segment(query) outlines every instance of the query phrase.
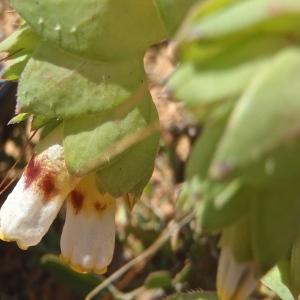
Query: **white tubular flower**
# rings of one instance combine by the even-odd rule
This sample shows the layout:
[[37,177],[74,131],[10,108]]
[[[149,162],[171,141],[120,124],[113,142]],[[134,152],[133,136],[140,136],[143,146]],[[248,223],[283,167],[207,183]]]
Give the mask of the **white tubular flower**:
[[81,272],[88,272],[92,271],[99,274],[105,273],[112,259],[114,249],[115,237],[115,200],[108,194],[102,195],[97,189],[93,175],[82,180],[70,194],[67,201],[67,210],[66,219],[61,239],[61,243],[62,259],[69,264],[75,270]]
[[6,241],[16,241],[18,245],[21,249],[26,249],[30,246],[38,244],[49,228],[62,205],[65,198],[74,187],[71,181],[64,160],[63,147],[57,144],[50,147],[35,157],[30,160],[21,178],[1,208],[0,213],[0,238]]
[[218,295],[220,300],[244,300],[248,298],[248,297],[256,287],[257,281],[253,275],[253,268],[250,263],[244,262],[239,264],[235,259],[229,246],[222,246],[221,253],[218,267],[217,278],[217,287]]
[[88,272],[92,271],[101,274],[105,272],[112,259],[115,240],[115,199],[108,194],[104,195],[98,192],[95,179],[95,173],[82,179],[70,177],[65,164],[63,149],[61,145],[56,144],[48,148],[35,157],[31,159],[19,181],[0,209],[0,239],[7,241],[16,241],[20,249],[26,249],[31,246],[38,244],[49,228],[59,211],[66,197],[67,199],[67,208],[66,219],[61,239],[62,258],[75,270],[81,272]]

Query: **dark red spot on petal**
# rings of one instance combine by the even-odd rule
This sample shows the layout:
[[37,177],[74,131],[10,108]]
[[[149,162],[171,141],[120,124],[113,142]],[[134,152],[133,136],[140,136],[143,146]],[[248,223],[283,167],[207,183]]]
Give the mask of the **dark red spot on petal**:
[[57,194],[57,191],[55,183],[55,174],[50,173],[46,173],[40,180],[39,182],[39,186],[44,195],[44,199],[47,200]]
[[25,181],[25,189],[29,187],[38,177],[40,174],[42,170],[40,163],[33,157],[32,157],[27,166],[24,173]]
[[75,212],[77,215],[82,208],[83,203],[84,199],[84,197],[82,193],[76,190],[73,190],[70,195],[71,197],[71,201],[73,208]]
[[98,211],[104,210],[106,208],[106,204],[96,201],[94,203],[94,208]]

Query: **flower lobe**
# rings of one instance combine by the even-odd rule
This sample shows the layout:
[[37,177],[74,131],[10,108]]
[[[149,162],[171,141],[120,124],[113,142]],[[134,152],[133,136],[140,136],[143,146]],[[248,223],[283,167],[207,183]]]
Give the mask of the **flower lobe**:
[[39,161],[36,160],[35,157],[32,157],[29,162],[26,168],[24,175],[25,179],[25,183],[24,188],[27,189],[38,177],[41,173],[42,169]]
[[78,214],[82,208],[84,199],[84,195],[79,191],[77,190],[73,190],[70,195],[71,197],[71,201],[73,208],[75,212],[75,214]]

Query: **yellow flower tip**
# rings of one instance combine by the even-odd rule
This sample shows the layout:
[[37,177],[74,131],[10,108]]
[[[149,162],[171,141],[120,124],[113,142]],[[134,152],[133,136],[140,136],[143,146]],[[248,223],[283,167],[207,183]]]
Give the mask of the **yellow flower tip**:
[[238,291],[233,294],[233,295],[224,287],[220,287],[218,291],[218,299],[223,300],[243,300],[247,299],[247,295],[243,294],[241,295]]
[[254,276],[254,269],[251,262],[237,262],[230,248],[231,247],[222,247],[219,263],[217,277],[217,287],[218,295],[220,300],[243,300],[248,298],[248,297],[255,289],[257,282],[256,278]]
[[87,273],[88,273],[88,271],[83,269],[83,268],[77,265],[71,263],[69,258],[64,257],[61,253],[59,257],[59,258],[63,263],[64,264],[71,268],[73,271],[84,274]]
[[74,271],[78,273],[85,274],[93,272],[96,274],[101,275],[105,274],[107,271],[107,267],[99,269],[95,268],[85,268],[77,264],[72,263],[69,259],[65,257],[61,254],[60,254],[59,258],[63,263],[67,265]]
[[231,299],[227,292],[226,291],[223,287],[220,287],[218,291],[218,298],[221,300],[229,300]]
[[0,240],[5,241],[7,241],[4,236],[2,232],[0,230]]
[[22,250],[27,250],[28,248],[28,246],[26,246],[20,242],[20,241],[7,238],[3,233],[3,232],[0,231],[0,240],[7,242],[16,242],[18,247]]
[[25,251],[26,250],[29,248],[26,244],[26,246],[20,242],[18,241],[16,241],[17,245],[20,249]]
[[59,258],[63,264],[68,264],[68,260],[61,254],[60,253]]
[[106,267],[105,267],[101,269],[94,269],[93,272],[99,275],[103,275],[103,274],[107,273],[108,268]]
[[78,273],[85,274],[89,273],[92,271],[90,270],[85,269],[78,265],[69,263],[70,264],[68,264],[70,268],[74,271]]

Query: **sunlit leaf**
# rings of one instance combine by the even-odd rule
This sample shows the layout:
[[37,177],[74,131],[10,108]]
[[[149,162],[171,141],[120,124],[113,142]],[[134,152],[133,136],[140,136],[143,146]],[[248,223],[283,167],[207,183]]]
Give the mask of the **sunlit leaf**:
[[221,69],[217,70],[213,69],[205,71],[199,66],[191,62],[188,62],[180,66],[177,69],[168,83],[169,88],[174,91],[174,94],[177,99],[182,99],[187,106],[200,108],[198,107],[209,105],[214,102],[223,100],[234,99],[241,94],[251,81],[256,73],[265,65],[265,60],[260,61],[256,61],[238,65],[230,69]]
[[287,183],[291,180],[297,181],[300,177],[297,153],[300,145],[297,136],[299,125],[299,117],[300,108],[298,83],[300,79],[300,52],[295,49],[289,49],[275,57],[269,67],[261,71],[241,98],[230,118],[228,125],[218,149],[211,170],[212,177],[220,179],[240,175],[249,183],[257,185],[269,184],[270,185]]
[[40,1],[30,0],[26,1],[20,0],[12,0],[12,5],[33,29],[38,34],[44,39],[61,47],[70,52],[76,53],[87,58],[105,60],[127,59],[133,55],[139,55],[140,59],[148,46],[157,42],[166,37],[162,23],[152,1],[128,0],[129,1],[117,0],[86,0],[78,1],[74,4],[73,0],[58,0]]
[[217,294],[212,292],[191,292],[189,293],[180,293],[173,295],[166,299],[171,300],[218,300]]
[[146,288],[151,289],[165,288],[169,288],[172,287],[172,278],[169,272],[167,271],[157,271],[149,274],[146,279],[144,284]]
[[289,262],[287,261],[282,261],[270,271],[263,277],[261,281],[265,285],[269,288],[279,296],[281,300],[293,300],[295,299],[291,293],[289,289]]
[[81,58],[70,54],[44,42],[38,49],[28,63],[23,73],[19,88],[18,99],[20,107],[24,111],[43,116],[48,119],[55,118],[70,118],[87,115],[93,113],[105,113],[115,108],[127,99],[140,85],[144,78],[144,73],[142,63],[139,59],[134,58],[123,61],[105,62],[97,62]]
[[17,124],[22,122],[26,120],[30,115],[31,114],[25,113],[21,113],[19,114],[14,117],[9,121],[8,125]]
[[19,56],[23,56],[25,54],[29,52],[32,53],[32,52],[38,44],[40,39],[39,38],[26,24],[18,29],[0,43],[0,52],[8,52],[11,57],[15,58]]
[[196,0],[153,0],[153,1],[156,5],[161,16],[163,22],[170,36],[172,36],[178,28],[182,21],[183,21],[184,17],[192,6],[194,4],[198,1]]
[[298,0],[290,0],[275,2],[272,0],[247,0],[245,1],[237,1],[232,5],[212,13],[205,18],[200,17],[199,20],[195,18],[188,34],[188,38],[196,38],[202,40],[214,39],[221,38],[227,35],[231,38],[237,38],[244,35],[254,34],[259,31],[261,35],[266,33],[271,34],[275,33],[280,34],[293,30],[297,34],[295,30],[299,25],[300,5]]
[[24,54],[24,55],[14,58],[10,59],[8,64],[5,67],[3,71],[2,77],[7,80],[18,80],[22,73],[29,59],[29,54]]

